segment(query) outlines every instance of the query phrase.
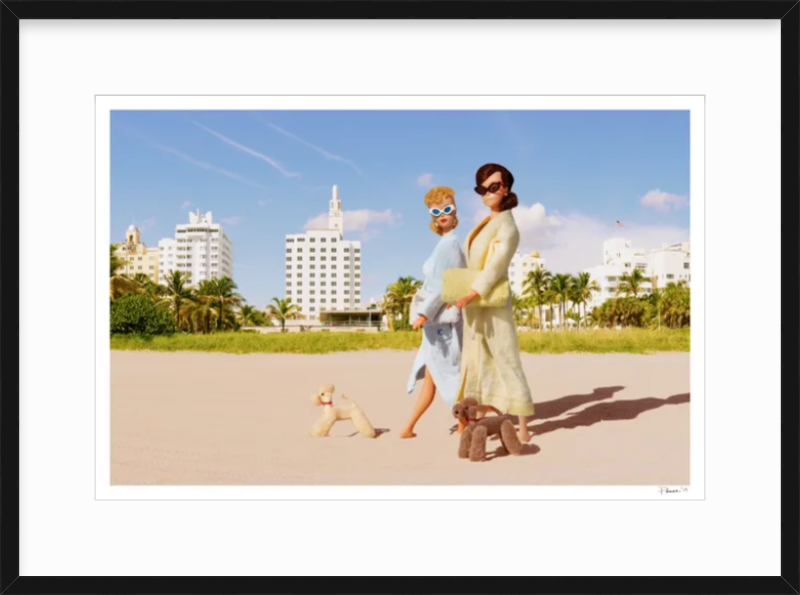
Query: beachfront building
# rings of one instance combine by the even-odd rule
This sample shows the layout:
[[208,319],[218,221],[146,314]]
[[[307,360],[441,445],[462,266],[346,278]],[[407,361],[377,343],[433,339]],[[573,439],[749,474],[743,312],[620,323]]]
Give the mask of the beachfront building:
[[690,287],[691,278],[690,257],[690,242],[684,242],[673,244],[663,244],[661,249],[652,250],[650,254],[650,266],[652,278],[655,287],[662,289],[672,282],[686,281],[686,287]]
[[148,248],[145,243],[141,242],[139,229],[135,225],[131,224],[127,229],[125,242],[118,245],[114,254],[127,263],[119,269],[119,273],[125,274],[132,278],[139,273],[147,275],[154,283],[158,281],[159,261],[159,248]]
[[513,257],[509,266],[509,281],[512,292],[522,298],[525,289],[524,282],[530,272],[538,268],[545,268],[545,260],[541,258],[538,251],[533,251],[522,255],[518,250]]
[[361,311],[361,241],[345,240],[343,236],[343,215],[342,204],[338,194],[338,187],[334,185],[330,202],[327,227],[307,230],[301,234],[289,234],[285,236],[285,296],[297,304],[304,317],[318,320],[321,312]]
[[647,294],[651,293],[651,266],[650,259],[643,249],[634,248],[631,241],[625,238],[613,238],[603,242],[603,264],[584,270],[590,274],[590,278],[598,283],[600,291],[593,293],[592,298],[586,305],[586,311],[589,312],[609,299],[617,297],[617,290],[622,277],[638,268],[646,279],[642,284],[642,293]]
[[189,274],[189,286],[196,287],[204,280],[225,277],[233,278],[232,259],[232,242],[224,232],[221,224],[213,222],[212,211],[200,215],[199,209],[196,213],[189,213],[189,223],[177,224],[174,238],[166,238],[159,241],[159,269],[161,284],[165,283],[174,270]]

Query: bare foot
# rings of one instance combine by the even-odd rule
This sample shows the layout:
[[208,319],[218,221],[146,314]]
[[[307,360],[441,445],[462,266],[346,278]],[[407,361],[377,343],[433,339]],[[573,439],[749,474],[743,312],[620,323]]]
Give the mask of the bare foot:
[[398,435],[401,439],[417,437],[415,433],[409,429],[405,429]]

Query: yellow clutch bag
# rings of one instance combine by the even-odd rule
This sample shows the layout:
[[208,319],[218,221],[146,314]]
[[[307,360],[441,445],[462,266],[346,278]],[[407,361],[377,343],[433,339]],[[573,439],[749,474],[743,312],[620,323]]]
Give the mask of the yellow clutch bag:
[[[454,268],[443,271],[442,281],[442,299],[445,303],[454,304],[461,298],[465,296],[472,290],[471,286],[480,271],[472,270],[465,268]],[[508,279],[503,279],[494,286],[487,296],[481,296],[480,300],[474,301],[470,304],[482,307],[496,308],[505,306],[510,296],[510,287]]]

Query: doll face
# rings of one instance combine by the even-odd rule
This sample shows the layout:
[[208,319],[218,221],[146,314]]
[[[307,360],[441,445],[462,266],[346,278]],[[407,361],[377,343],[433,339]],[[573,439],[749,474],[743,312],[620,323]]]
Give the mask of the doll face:
[[445,234],[454,228],[457,214],[455,202],[453,197],[447,196],[440,202],[430,207],[429,211],[433,220],[439,229]]
[[489,176],[477,189],[482,196],[482,201],[484,205],[492,209],[497,208],[502,200],[508,193],[508,189],[503,182],[502,177],[502,173],[498,171]]

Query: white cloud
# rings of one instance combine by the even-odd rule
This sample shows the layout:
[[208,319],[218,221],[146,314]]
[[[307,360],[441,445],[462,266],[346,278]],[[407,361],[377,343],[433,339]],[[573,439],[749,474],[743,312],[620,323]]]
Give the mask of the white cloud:
[[432,183],[433,175],[432,173],[424,173],[417,178],[416,183],[420,186],[428,186]]
[[[368,240],[379,235],[378,225],[387,225],[392,226],[400,224],[402,220],[402,215],[389,209],[382,211],[375,211],[363,209],[359,210],[343,211],[344,232],[360,232],[360,240]],[[327,229],[329,224],[329,218],[327,213],[321,213],[306,222],[303,229]]]
[[181,206],[182,209],[192,206],[192,204],[191,202],[187,200]]
[[[626,223],[625,229],[619,229],[614,221],[604,222],[575,212],[568,215],[548,214],[541,202],[529,206],[521,204],[512,211],[520,233],[520,253],[537,250],[544,259],[548,270],[573,274],[585,269],[602,264],[602,246],[604,241],[616,237],[623,237],[630,240],[634,248],[647,251],[661,247],[663,243],[675,243],[689,240],[689,229],[677,226],[645,225],[639,226],[634,223]],[[473,225],[479,222],[486,216],[487,210],[478,199],[468,202],[474,210],[472,218]],[[463,230],[460,236],[465,239],[470,230]]]
[[677,195],[661,191],[657,189],[649,191],[646,195],[642,197],[641,202],[643,206],[654,208],[660,211],[666,212],[672,210],[676,210],[688,204],[688,197],[683,195]]
[[234,226],[238,224],[242,221],[242,218],[238,216],[230,216],[232,217],[222,218],[220,220],[221,223]]

